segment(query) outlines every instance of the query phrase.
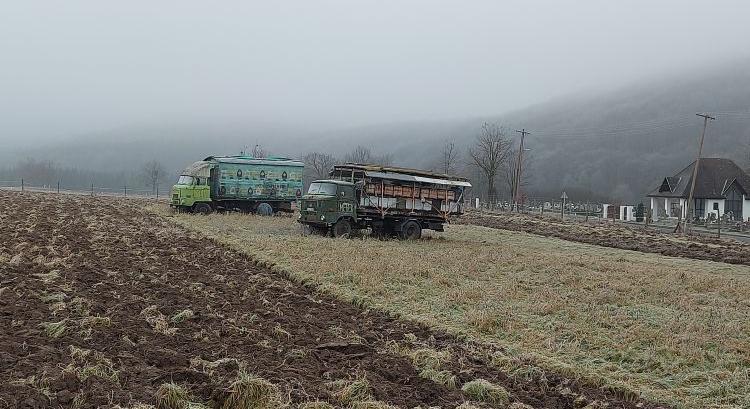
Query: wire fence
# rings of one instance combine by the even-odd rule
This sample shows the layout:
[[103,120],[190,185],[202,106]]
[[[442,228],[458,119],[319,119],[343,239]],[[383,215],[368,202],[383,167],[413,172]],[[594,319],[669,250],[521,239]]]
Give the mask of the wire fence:
[[153,189],[144,189],[126,185],[119,187],[112,187],[98,186],[92,183],[87,186],[72,186],[64,185],[59,182],[52,184],[31,184],[27,181],[23,179],[17,180],[0,180],[0,190],[17,191],[41,192],[98,196],[130,197],[137,198],[168,199],[169,192],[159,188]]
[[[465,203],[468,207],[484,212],[495,213],[516,213],[540,216],[545,218],[569,221],[584,222],[599,222],[603,221],[615,223],[619,222],[649,225],[651,222],[645,208],[638,211],[636,206],[623,206],[589,201],[585,202],[563,200],[538,197],[525,198],[524,202],[517,205],[510,200],[488,201],[479,201],[475,198],[472,202]],[[623,207],[630,208],[624,212]]]

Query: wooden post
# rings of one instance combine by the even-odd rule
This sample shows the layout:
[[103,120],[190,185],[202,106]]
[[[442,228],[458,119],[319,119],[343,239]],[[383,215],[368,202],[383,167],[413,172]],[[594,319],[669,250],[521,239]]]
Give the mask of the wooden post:
[[707,127],[708,120],[715,120],[715,118],[707,114],[699,114],[697,116],[703,117],[704,121],[704,125],[699,142],[699,147],[695,162],[694,168],[692,173],[691,184],[688,197],[688,200],[685,206],[685,218],[683,226],[683,233],[687,235],[688,223],[692,220],[691,209],[693,206],[693,197],[698,171],[700,159],[702,152],[702,148],[704,143],[704,139]]
[[561,220],[564,220],[564,215],[565,203],[565,199],[562,199],[561,206]]
[[588,222],[589,214],[589,203],[587,200],[585,207],[585,221]]
[[24,189],[24,180],[22,177],[21,182],[21,190],[23,193]]
[[59,195],[60,191],[60,181],[58,181],[57,184],[57,192]]
[[[718,216],[717,220],[717,238],[721,239],[721,222],[722,216]],[[717,214],[718,215],[718,211]]]
[[124,185],[124,196],[127,197],[127,185]]
[[94,194],[94,186],[92,182],[91,187],[91,195],[93,198]]

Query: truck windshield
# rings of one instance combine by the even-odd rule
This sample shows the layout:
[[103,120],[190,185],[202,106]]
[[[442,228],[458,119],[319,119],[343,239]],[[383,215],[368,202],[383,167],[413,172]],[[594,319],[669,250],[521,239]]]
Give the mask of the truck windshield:
[[183,176],[180,176],[177,182],[177,184],[184,185],[189,185],[193,184],[193,177],[191,176],[181,175]]
[[332,183],[313,182],[309,187],[308,194],[331,195],[336,196],[336,185]]

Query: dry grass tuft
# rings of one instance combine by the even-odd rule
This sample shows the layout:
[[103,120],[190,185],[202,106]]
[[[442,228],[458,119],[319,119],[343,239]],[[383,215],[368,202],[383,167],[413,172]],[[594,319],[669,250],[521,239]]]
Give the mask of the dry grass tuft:
[[189,393],[185,387],[172,383],[164,383],[156,390],[155,397],[156,405],[158,409],[187,409],[191,403]]
[[47,273],[37,273],[33,274],[34,277],[40,280],[45,284],[51,284],[60,277],[60,275],[59,270],[52,270]]
[[305,402],[299,405],[297,409],[334,409],[333,405],[327,402],[323,401],[314,401],[310,402]]
[[439,384],[452,388],[456,388],[458,382],[456,376],[450,371],[441,369],[444,365],[452,360],[452,355],[449,350],[439,351],[431,348],[425,347],[413,349],[406,346],[402,346],[392,341],[388,346],[388,351],[410,358],[414,366],[418,371],[420,377],[427,379]]
[[79,321],[79,325],[84,328],[107,327],[111,326],[111,319],[108,317],[104,317],[97,315],[95,316],[88,316],[84,317]]
[[465,402],[454,408],[457,409],[480,409],[480,407],[469,402]]
[[234,358],[225,357],[212,361],[205,360],[199,357],[190,358],[190,368],[196,371],[212,376],[217,369],[221,367],[228,367],[233,369],[242,370],[245,366],[245,364]]
[[229,394],[222,407],[225,409],[263,409],[280,408],[286,406],[282,400],[280,391],[278,387],[270,382],[257,376],[244,372],[240,372],[237,378],[229,387]]
[[46,322],[39,325],[44,328],[46,335],[52,338],[58,338],[62,336],[66,330],[66,326],[67,318],[57,322]]
[[535,409],[531,406],[520,402],[514,402],[507,408],[510,409]]
[[327,383],[326,386],[331,392],[334,399],[339,403],[347,405],[357,402],[374,401],[370,391],[370,385],[366,378],[362,376],[352,380],[347,380],[345,379],[332,381]]
[[398,407],[389,404],[385,402],[374,400],[368,401],[356,401],[351,403],[348,407],[351,409],[398,409]]
[[112,409],[156,409],[156,406],[139,402],[137,402],[132,404],[132,405],[127,407],[123,407],[119,405],[115,405]]
[[91,376],[93,376],[106,380],[119,385],[119,373],[110,359],[105,357],[101,352],[82,348],[70,344],[69,349],[72,362],[63,369],[63,372],[74,374],[82,383]]
[[160,312],[155,305],[153,305],[148,307],[141,311],[140,315],[144,317],[147,323],[157,332],[165,335],[172,336],[177,332],[177,328],[170,327],[165,315]]
[[493,404],[507,406],[510,402],[510,396],[506,389],[499,385],[494,384],[484,379],[475,379],[475,380],[465,383],[461,389],[466,395],[478,401],[487,402]]
[[173,315],[170,319],[171,322],[177,324],[182,322],[193,317],[194,316],[194,312],[193,311],[189,309],[185,309]]

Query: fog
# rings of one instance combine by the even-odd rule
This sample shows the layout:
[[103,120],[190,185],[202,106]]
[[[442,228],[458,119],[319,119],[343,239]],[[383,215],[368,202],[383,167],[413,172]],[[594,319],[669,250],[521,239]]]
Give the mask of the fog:
[[141,124],[253,121],[312,132],[369,124],[495,115],[569,94],[611,89],[647,78],[675,75],[747,56],[750,51],[750,3],[739,1],[696,2],[683,0],[610,2],[594,1],[353,1],[216,2],[193,1],[149,2],[70,1],[60,2],[30,1],[2,3],[0,15],[0,141],[6,147],[29,146]]

